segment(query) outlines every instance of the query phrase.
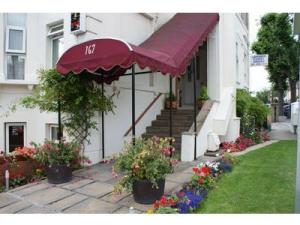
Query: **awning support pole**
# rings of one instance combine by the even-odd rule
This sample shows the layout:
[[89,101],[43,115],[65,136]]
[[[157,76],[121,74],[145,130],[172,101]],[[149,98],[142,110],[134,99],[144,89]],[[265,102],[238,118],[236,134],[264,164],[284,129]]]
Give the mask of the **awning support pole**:
[[62,128],[61,119],[61,102],[59,98],[58,100],[58,140],[61,141],[63,136]]
[[[170,74],[169,79],[169,134],[170,138],[173,138],[173,131],[172,133],[173,126],[173,119],[172,110],[173,112],[172,107],[173,109],[172,105],[173,87],[172,81],[172,77]],[[172,151],[170,154],[170,158],[172,155]],[[171,140],[170,146],[172,144],[173,144]]]
[[198,159],[197,158],[197,84],[196,86],[197,78],[196,74],[197,72],[197,62],[196,57],[195,55],[193,62],[193,71],[194,89],[194,160]]
[[[102,130],[102,159],[104,159],[105,155],[105,142],[104,144],[105,140],[104,137],[105,133],[103,132],[105,132],[104,127],[105,129],[104,124],[104,112],[102,109],[101,114]],[[102,82],[102,91],[101,89],[102,100],[104,97],[104,82]]]
[[135,65],[132,65],[132,141],[135,146]]

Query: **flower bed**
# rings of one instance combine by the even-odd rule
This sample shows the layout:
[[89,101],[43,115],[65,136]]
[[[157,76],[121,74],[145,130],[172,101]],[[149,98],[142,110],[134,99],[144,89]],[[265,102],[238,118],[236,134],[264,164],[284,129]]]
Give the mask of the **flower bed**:
[[179,192],[174,193],[170,195],[165,195],[159,200],[154,203],[152,208],[148,210],[148,213],[165,214],[187,213],[191,213],[200,208],[203,201],[207,196],[208,192],[212,189],[217,181],[222,175],[223,173],[231,171],[234,164],[238,163],[238,159],[235,157],[225,153],[223,157],[219,160],[215,162],[209,162],[201,163],[197,166],[193,168],[193,175],[190,182],[186,183]]
[[267,132],[258,132],[256,135],[256,136],[255,140],[254,140],[250,138],[246,138],[245,136],[241,135],[233,142],[225,142],[221,143],[221,149],[226,152],[238,152],[243,151],[247,148],[256,144],[271,140]]
[[36,178],[36,176],[42,174],[42,169],[38,162],[32,157],[35,152],[34,148],[23,147],[17,149],[11,154],[5,157],[2,152],[0,155],[0,186],[5,184],[5,171],[8,170],[9,172],[9,181],[11,187],[15,187],[26,183]]

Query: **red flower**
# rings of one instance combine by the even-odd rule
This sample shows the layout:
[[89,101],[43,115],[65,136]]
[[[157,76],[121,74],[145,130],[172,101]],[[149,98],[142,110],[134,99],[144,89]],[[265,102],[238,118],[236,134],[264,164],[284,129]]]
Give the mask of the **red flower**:
[[205,182],[204,178],[200,178],[198,181],[198,183],[202,185],[202,184],[206,183]]

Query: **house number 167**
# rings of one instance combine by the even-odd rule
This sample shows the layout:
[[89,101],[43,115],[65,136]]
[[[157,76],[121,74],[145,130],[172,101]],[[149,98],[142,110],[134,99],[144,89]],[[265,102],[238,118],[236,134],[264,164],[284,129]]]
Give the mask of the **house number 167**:
[[95,47],[97,45],[93,44],[90,44],[92,45],[87,45],[85,49],[85,55],[90,55],[94,53]]

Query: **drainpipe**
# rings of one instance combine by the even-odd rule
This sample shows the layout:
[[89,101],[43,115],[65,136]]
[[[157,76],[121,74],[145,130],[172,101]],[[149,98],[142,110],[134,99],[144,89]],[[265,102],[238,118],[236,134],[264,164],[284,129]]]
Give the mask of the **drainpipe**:
[[61,102],[59,98],[58,100],[58,140],[61,141],[63,136],[62,128],[61,119]]

